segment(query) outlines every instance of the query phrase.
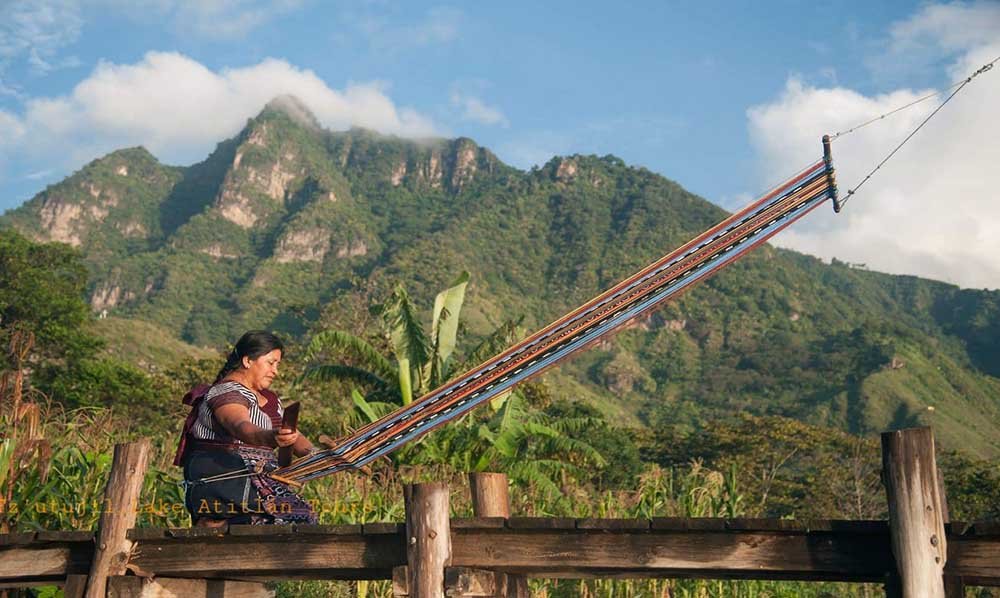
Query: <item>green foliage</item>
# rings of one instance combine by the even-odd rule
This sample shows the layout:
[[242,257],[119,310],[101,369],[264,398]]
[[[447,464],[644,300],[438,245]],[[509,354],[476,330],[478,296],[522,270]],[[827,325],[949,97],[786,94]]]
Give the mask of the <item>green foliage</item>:
[[583,441],[601,456],[605,466],[592,469],[593,474],[588,480],[599,489],[622,489],[634,487],[638,478],[644,467],[637,438],[637,430],[616,426],[608,422],[596,408],[583,403],[560,400],[545,407],[544,412],[551,420],[564,429],[564,433],[570,438]]
[[943,475],[950,518],[955,521],[1000,520],[1000,462],[970,458],[967,454],[948,451],[941,455],[938,466]]
[[755,503],[745,505],[746,513],[755,516],[790,516],[798,518],[824,518],[869,519],[883,517],[885,506],[879,475],[881,466],[879,449],[874,439],[867,439],[781,417],[757,417],[744,414],[733,422],[713,422],[688,435],[679,435],[676,430],[665,429],[653,436],[646,448],[647,457],[665,465],[677,465],[701,458],[711,468],[738,472],[739,486],[758,499]]
[[0,343],[6,345],[13,330],[31,331],[36,339],[36,351],[53,358],[82,354],[99,346],[98,341],[84,330],[90,310],[82,298],[88,274],[78,252],[63,244],[40,244],[32,243],[16,232],[9,230],[0,230]]
[[155,400],[155,393],[150,379],[146,372],[127,362],[109,357],[75,359],[63,366],[49,366],[38,372],[35,382],[51,396],[58,398],[61,403],[69,408],[119,405],[124,408],[140,410]]

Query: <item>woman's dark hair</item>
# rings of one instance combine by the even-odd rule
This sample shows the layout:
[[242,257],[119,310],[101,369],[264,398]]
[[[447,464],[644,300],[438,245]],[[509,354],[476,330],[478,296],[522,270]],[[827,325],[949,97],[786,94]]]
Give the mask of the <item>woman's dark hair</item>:
[[218,383],[230,373],[242,367],[242,358],[256,359],[274,350],[284,351],[284,346],[281,340],[272,333],[261,330],[247,331],[238,341],[229,355],[225,364],[218,374],[215,382]]

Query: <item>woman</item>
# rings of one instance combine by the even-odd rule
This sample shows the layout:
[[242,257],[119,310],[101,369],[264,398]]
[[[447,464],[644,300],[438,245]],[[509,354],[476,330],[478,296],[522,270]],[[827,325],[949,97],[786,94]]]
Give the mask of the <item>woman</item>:
[[185,424],[175,463],[183,466],[186,491],[186,505],[196,526],[216,527],[229,523],[257,524],[316,523],[316,515],[310,506],[286,486],[264,475],[278,467],[273,448],[292,447],[294,456],[303,456],[314,450],[313,445],[297,431],[281,427],[283,412],[280,400],[269,388],[276,376],[283,353],[283,343],[274,335],[265,331],[249,331],[240,338],[213,384],[194,388],[183,401],[193,407]]

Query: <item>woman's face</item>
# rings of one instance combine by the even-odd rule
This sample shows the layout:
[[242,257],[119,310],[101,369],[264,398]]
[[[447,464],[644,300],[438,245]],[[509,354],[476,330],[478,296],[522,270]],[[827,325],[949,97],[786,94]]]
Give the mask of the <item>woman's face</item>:
[[244,365],[247,366],[244,371],[251,387],[257,390],[265,389],[269,387],[274,379],[278,374],[278,366],[282,357],[282,352],[276,349],[255,359],[244,358]]

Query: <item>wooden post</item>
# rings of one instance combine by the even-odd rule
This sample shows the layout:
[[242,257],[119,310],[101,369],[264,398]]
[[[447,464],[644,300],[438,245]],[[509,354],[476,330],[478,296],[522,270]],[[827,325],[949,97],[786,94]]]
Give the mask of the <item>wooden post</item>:
[[444,596],[444,570],[451,562],[451,546],[449,500],[449,489],[446,483],[425,483],[404,486],[406,518],[407,566],[406,572],[407,592],[411,598],[436,598]]
[[63,592],[64,598],[83,598],[86,589],[87,579],[86,575],[75,574],[67,575],[63,588]]
[[[507,475],[500,473],[470,473],[469,477],[474,515],[478,517],[502,517],[506,519],[510,519],[510,506]],[[497,596],[504,596],[510,598],[523,598],[530,595],[527,584],[527,579],[522,575],[496,573],[501,577],[496,585],[497,589]]]
[[469,477],[474,515],[478,517],[497,517],[510,518],[510,508],[507,475],[500,473],[470,473]]
[[881,437],[883,456],[883,476],[887,494],[891,542],[899,576],[900,595],[904,598],[945,598],[943,576],[946,557],[946,540],[944,526],[943,500],[939,488],[933,436],[930,428],[926,427],[883,433]]
[[150,444],[148,438],[136,442],[116,445],[109,479],[106,487],[102,512],[96,537],[96,546],[87,586],[86,598],[105,598],[108,577],[124,575],[132,544],[125,535],[135,524],[139,496],[147,468]]

